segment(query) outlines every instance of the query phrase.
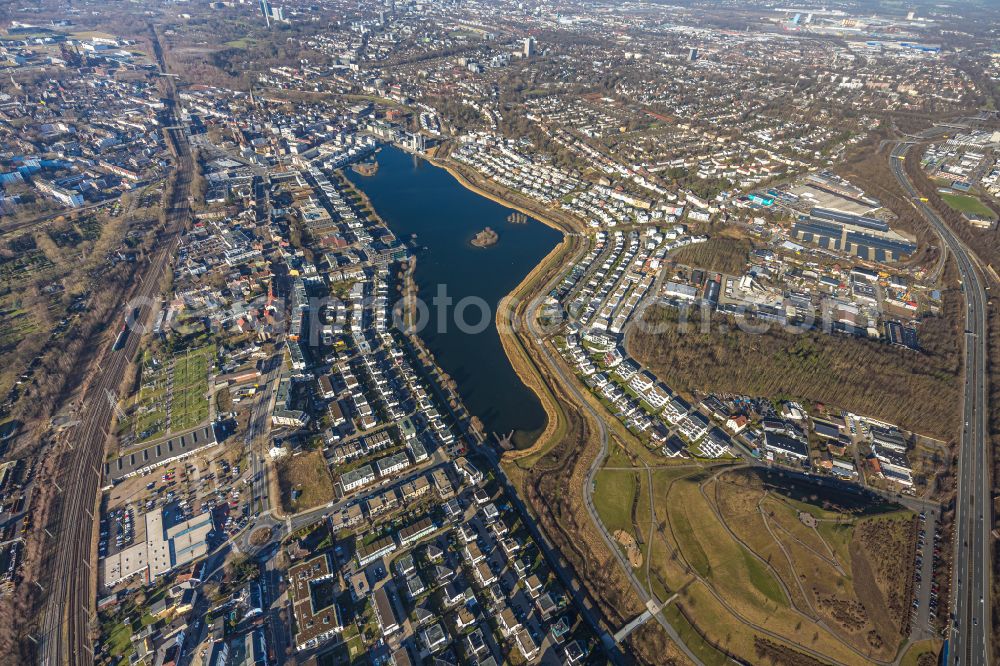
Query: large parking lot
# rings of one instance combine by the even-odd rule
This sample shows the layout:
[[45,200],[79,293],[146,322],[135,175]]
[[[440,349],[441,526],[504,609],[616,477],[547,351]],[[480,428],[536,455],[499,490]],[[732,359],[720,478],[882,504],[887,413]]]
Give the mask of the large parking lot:
[[156,469],[147,474],[129,478],[105,492],[100,532],[99,553],[101,557],[106,557],[145,539],[145,513],[162,509],[166,525],[176,523],[212,510],[217,530],[231,536],[245,525],[250,513],[249,493],[244,492],[244,480],[247,474],[242,447],[228,449],[213,447],[205,452]]
[[936,635],[939,598],[938,576],[941,563],[941,550],[943,538],[936,511],[922,511],[918,517],[917,547],[914,564],[914,595],[911,612],[911,621],[917,631],[931,635]]

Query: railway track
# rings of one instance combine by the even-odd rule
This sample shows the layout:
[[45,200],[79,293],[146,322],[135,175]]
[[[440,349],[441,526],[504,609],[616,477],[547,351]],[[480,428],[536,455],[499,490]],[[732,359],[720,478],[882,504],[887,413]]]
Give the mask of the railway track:
[[[93,663],[91,631],[96,584],[93,568],[94,552],[95,509],[100,486],[107,439],[112,422],[114,410],[107,393],[116,394],[131,361],[137,353],[143,326],[127,328],[125,340],[120,350],[108,343],[100,358],[96,380],[86,389],[79,426],[65,435],[61,487],[63,503],[57,534],[58,543],[54,567],[51,573],[40,647],[40,662],[44,664]],[[161,248],[147,266],[140,287],[132,296],[140,304],[136,323],[149,322],[154,315],[160,281],[174,253],[180,228],[188,214],[187,194],[190,184],[190,172],[179,175]]]
[[[171,120],[166,139],[176,162],[176,178],[166,205],[167,222],[157,242],[158,248],[140,275],[140,284],[129,294],[123,294],[119,308],[122,318],[129,312],[134,314],[119,345],[105,339],[103,352],[98,356],[95,378],[85,390],[78,426],[61,435],[56,443],[61,457],[61,475],[56,483],[62,499],[55,536],[57,542],[43,589],[46,596],[39,635],[33,638],[38,646],[38,662],[50,666],[69,664],[92,664],[95,660],[92,636],[96,598],[95,543],[96,512],[108,435],[113,421],[114,408],[107,396],[116,395],[131,362],[137,353],[144,326],[135,326],[152,321],[158,302],[160,282],[174,255],[180,232],[191,215],[189,201],[193,172],[192,158],[185,131],[178,127],[174,89],[171,82],[168,94],[168,115]],[[155,56],[165,74],[162,52],[153,29]],[[136,311],[125,300],[125,296],[138,305]]]

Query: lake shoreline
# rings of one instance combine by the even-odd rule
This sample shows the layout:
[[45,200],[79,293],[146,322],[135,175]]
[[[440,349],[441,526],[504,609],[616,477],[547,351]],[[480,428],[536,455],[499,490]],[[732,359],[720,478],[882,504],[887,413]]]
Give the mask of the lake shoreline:
[[446,159],[426,156],[420,156],[430,164],[447,171],[460,185],[478,195],[488,199],[504,207],[520,212],[557,231],[564,234],[582,231],[582,229],[568,228],[568,225],[558,223],[545,214],[534,211],[528,207],[514,202],[488,191],[474,184]]
[[563,235],[561,240],[498,304],[495,319],[495,325],[507,358],[522,384],[534,393],[542,406],[546,416],[546,425],[538,435],[525,446],[505,452],[504,458],[509,462],[543,451],[556,442],[552,441],[561,430],[565,418],[546,379],[537,367],[538,361],[529,350],[529,342],[517,333],[510,323],[515,313],[515,306],[523,300],[530,301],[538,296],[538,288],[544,287],[544,281],[535,289],[531,289],[532,284],[548,269],[550,264],[569,249],[570,234],[580,231],[558,223],[526,206],[521,206],[483,189],[473,183],[445,160],[440,158],[426,158],[429,163],[445,170],[463,187],[498,204],[522,213],[558,231]]
[[[538,220],[536,213],[476,186],[460,172],[433,158],[387,147],[379,155],[381,167],[375,177],[361,179],[354,172],[350,176],[400,239],[417,232],[421,245],[428,245],[430,262],[419,262],[415,275],[422,298],[431,299],[435,285],[447,284],[450,296],[459,301],[465,296],[482,295],[495,313],[507,312],[509,296],[523,290],[526,280],[530,282],[540,266],[550,265],[552,253],[564,247],[566,226],[549,221],[538,226],[509,223],[509,215],[513,210]],[[457,330],[439,331],[432,327],[420,336],[436,350],[446,344],[446,354],[435,352],[440,366],[458,380],[460,392],[472,413],[481,417],[487,434],[494,432],[499,438],[515,430],[515,440],[521,447],[532,443],[547,430],[552,420],[551,406],[543,402],[512,342],[493,316],[488,319],[490,340],[456,339]],[[471,219],[498,231],[503,241],[482,249],[469,242],[476,227],[467,230]],[[482,374],[482,360],[496,355],[495,369]],[[437,167],[420,176],[420,164]],[[470,289],[469,274],[481,276]],[[410,164],[400,156],[419,159]]]

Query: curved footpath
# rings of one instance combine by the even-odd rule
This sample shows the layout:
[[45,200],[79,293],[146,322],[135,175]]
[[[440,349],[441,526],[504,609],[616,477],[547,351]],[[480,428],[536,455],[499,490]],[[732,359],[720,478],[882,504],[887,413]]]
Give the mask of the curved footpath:
[[[612,552],[642,603],[647,606],[651,603],[658,605],[663,601],[650,594],[636,577],[630,565],[601,520],[593,503],[593,493],[596,475],[608,456],[608,430],[602,418],[579,391],[574,378],[567,377],[564,370],[554,359],[542,340],[541,333],[536,329],[535,312],[539,303],[535,304],[525,315],[525,322],[538,348],[551,368],[559,375],[559,379],[597,426],[600,437],[601,447],[588,472],[584,490],[585,505],[589,516],[599,532],[608,549]],[[672,625],[663,617],[662,613],[657,612],[653,616],[679,648],[693,663],[702,666],[701,660],[688,648]]]
[[[977,657],[989,663],[984,621],[972,622],[973,605],[988,593],[989,542],[983,535],[985,523],[981,501],[977,519],[971,515],[976,491],[988,487],[984,434],[987,430],[985,396],[985,296],[975,264],[977,260],[926,205],[919,205],[920,209],[958,261],[963,278],[967,306],[965,427],[959,468],[960,486],[976,490],[960,492],[964,500],[960,504],[959,533],[971,527],[973,547],[956,537],[957,560],[955,594],[960,617],[961,633],[954,627],[953,641],[965,649],[953,651],[955,664],[959,655]],[[564,417],[548,382],[529,351],[527,337],[522,332],[529,333],[542,361],[595,424],[600,435],[601,448],[588,471],[584,494],[588,514],[643,603],[660,603],[640,583],[598,515],[592,499],[596,476],[608,455],[608,429],[604,421],[545,345],[536,317],[545,293],[555,285],[562,272],[558,271],[542,284],[534,284],[551,269],[560,255],[572,249],[565,239],[499,304],[496,321],[504,348],[522,382],[537,394],[545,409],[548,421],[542,434],[530,448],[506,453],[502,458],[508,462],[539,453],[555,442]],[[562,223],[476,185],[457,168],[441,158],[429,158],[430,163],[446,170],[464,187],[501,205],[520,211],[569,236],[582,236],[577,227]],[[692,662],[701,664],[661,613],[655,613],[657,621]],[[916,198],[915,191],[899,167],[900,161],[894,160],[893,169],[901,184]],[[963,572],[973,578],[959,598]],[[908,144],[901,144],[892,154],[897,158],[905,154]],[[587,246],[582,243],[573,257],[578,258]],[[927,502],[903,502],[910,505],[934,504]],[[989,610],[987,606],[981,612],[988,617]]]
[[[545,363],[559,375],[560,382],[583,407],[589,417],[595,423],[600,434],[601,448],[588,472],[584,494],[587,512],[600,534],[606,546],[615,557],[643,605],[661,601],[650,596],[635,576],[631,568],[596,512],[592,499],[595,475],[608,456],[608,430],[600,416],[580,393],[573,380],[567,377],[544,344],[536,323],[536,313],[542,302],[542,298],[561,278],[562,272],[558,271],[535,290],[529,288],[550,269],[550,264],[561,254],[568,239],[564,239],[506,298],[502,299],[497,314],[497,323],[502,343],[517,373],[526,386],[535,391],[546,410],[548,421],[545,431],[530,448],[504,455],[504,460],[510,461],[534,454],[546,449],[559,428],[560,409],[539,370],[527,374],[520,361],[526,361],[530,366],[534,364],[518,331],[529,332]],[[569,236],[582,236],[582,228],[558,223],[550,217],[500,197],[474,184],[455,168],[439,158],[430,158],[431,163],[446,170],[464,187],[501,205],[521,212]],[[702,666],[702,662],[684,643],[676,631],[659,612],[654,617],[682,652],[696,665]],[[578,259],[587,245],[581,244],[572,260]],[[527,296],[531,300],[526,303],[518,298]]]

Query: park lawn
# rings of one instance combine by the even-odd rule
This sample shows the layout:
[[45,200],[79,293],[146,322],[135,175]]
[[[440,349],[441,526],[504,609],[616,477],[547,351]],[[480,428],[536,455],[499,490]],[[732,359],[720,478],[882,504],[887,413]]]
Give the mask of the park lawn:
[[112,655],[122,657],[127,656],[133,648],[131,641],[132,632],[129,625],[122,623],[117,623],[108,631],[105,626],[105,633],[108,652]]
[[682,479],[672,485],[669,504],[675,509],[670,515],[671,522],[678,520],[680,528],[677,532],[678,544],[685,557],[692,553],[690,561],[693,567],[740,612],[765,609],[769,614],[789,605],[783,593],[772,599],[777,581],[763,566],[750,568],[747,560],[755,558],[730,535],[713,511],[714,507],[706,499],[699,489],[700,475],[687,479]]
[[609,451],[604,463],[603,467],[632,467],[634,464],[628,455],[624,446],[616,440],[612,440],[609,444]]
[[933,659],[934,664],[938,663],[938,657],[942,645],[940,640],[930,639],[929,640],[919,641],[910,646],[900,659],[899,666],[918,666],[920,658],[924,655],[930,655]]
[[689,515],[682,505],[682,501],[675,497],[672,488],[667,504],[667,514],[676,544],[684,559],[699,575],[707,579],[712,574],[708,556],[703,548],[700,540],[696,536]]
[[[669,524],[665,531],[658,530],[654,532],[651,543],[647,545],[647,555],[649,559],[650,583],[661,596],[667,592],[666,587],[672,592],[677,590],[693,580],[691,573],[686,570],[684,561],[677,557],[677,548],[673,532],[677,527]],[[653,474],[654,501],[656,505],[658,523],[668,520],[669,492],[672,483],[679,479],[694,473],[692,468],[679,467],[675,469],[656,469]],[[690,525],[685,523],[690,531]]]
[[819,522],[816,529],[825,542],[831,547],[835,554],[838,561],[849,570],[850,566],[850,545],[853,535],[853,523]]
[[[654,481],[659,521],[666,519],[669,529],[657,534],[649,548],[650,584],[662,596],[665,586],[673,590],[686,589],[680,603],[692,623],[713,643],[752,663],[758,658],[753,643],[754,631],[746,622],[767,628],[791,643],[806,646],[844,663],[857,663],[859,651],[866,650],[865,637],[870,626],[848,628],[832,621],[829,607],[820,613],[829,628],[821,628],[795,609],[806,610],[816,594],[853,603],[858,601],[850,576],[849,548],[856,519],[769,493],[765,498],[763,490],[724,482],[726,474],[713,481],[704,470],[677,478]],[[820,534],[799,522],[798,511],[807,509],[828,519],[837,516],[847,523],[820,522]],[[774,536],[769,533],[756,504],[762,497],[768,514]],[[843,576],[817,552],[828,558],[833,550],[847,574]],[[691,582],[683,567],[686,560],[705,582]],[[816,589],[814,594],[800,590],[796,577],[800,576],[806,589]],[[680,624],[676,615],[667,614],[675,628]],[[673,548],[681,557],[671,558]],[[710,585],[718,599],[704,586]],[[792,594],[794,609],[787,595]]]
[[808,609],[808,602],[798,584],[795,570],[789,558],[781,548],[781,544],[772,536],[759,510],[743,514],[733,515],[725,513],[727,525],[736,534],[758,555],[766,560],[776,575],[784,582],[792,597],[791,602],[793,606],[801,610]]
[[[754,638],[758,633],[729,612],[703,584],[696,582],[689,587],[679,603],[698,631],[708,642],[693,638],[698,650],[692,649],[699,657],[707,653],[710,659],[707,663],[717,663],[708,651],[719,652],[711,646],[716,645],[738,657],[745,663],[760,664],[754,643]],[[784,635],[792,628],[774,620],[763,625],[776,633]],[[669,608],[664,611],[673,624]],[[822,649],[813,645],[813,649]],[[849,659],[846,663],[852,663]]]
[[[826,650],[849,663],[856,657],[831,632],[810,630],[813,624],[790,609],[775,575],[732,538],[717,521],[708,504],[702,501],[692,515],[680,508],[696,500],[691,490],[700,497],[696,483],[679,475],[683,470],[666,470],[667,481],[655,481],[658,520],[668,519],[668,528],[664,533],[657,532],[650,547],[650,582],[662,599],[664,585],[673,590],[684,589],[682,605],[690,618],[710,642],[721,646],[753,664],[757,658],[753,642],[754,631],[746,626],[743,620],[770,628],[777,633],[818,650]],[[684,559],[690,562],[694,559],[711,574],[703,577],[742,619],[726,608],[699,581],[693,581],[684,568]],[[737,559],[736,566],[712,565],[717,556],[714,550],[720,550]],[[694,639],[699,648],[691,648],[709,663],[716,663],[701,654],[703,650],[711,650],[711,646],[698,639]],[[677,627],[676,617],[665,611],[672,624]],[[683,557],[671,557],[675,549],[681,551]],[[682,487],[685,493],[673,492]],[[772,556],[771,564],[779,560]]]
[[595,477],[595,487],[593,496],[594,506],[606,528],[613,534],[619,529],[629,533],[634,533],[631,517],[632,507],[637,492],[641,489],[640,472],[611,470],[599,470]]
[[772,573],[757,559],[748,551],[743,549],[744,565],[749,573],[749,579],[753,586],[776,604],[787,606],[789,602],[781,586]]
[[958,212],[977,215],[990,218],[995,220],[996,215],[991,209],[974,196],[962,194],[948,194],[941,194],[941,198],[952,208]]
[[[727,532],[697,487],[701,479],[697,476],[674,483],[668,498],[669,515],[672,528],[677,517],[688,522],[688,529],[675,530],[681,552],[687,557],[689,550],[698,553],[709,573],[703,577],[734,611],[747,620],[761,626],[765,626],[788,639],[848,661],[854,656],[839,638],[824,629],[815,627],[802,616],[791,609],[789,601],[773,573]],[[698,627],[704,628],[700,606],[691,612]],[[690,529],[690,525],[697,525],[697,530]]]
[[636,571],[640,580],[644,581],[645,587],[649,588],[649,582],[646,578],[647,565],[651,547],[651,536],[655,541],[656,537],[652,532],[653,528],[650,502],[651,496],[648,477],[645,471],[638,472],[640,481],[636,489],[635,529],[639,532],[635,536],[637,541],[637,545],[642,557],[643,566],[639,567]]
[[677,606],[673,604],[663,610],[663,615],[674,628],[683,642],[705,666],[726,666],[729,662],[729,658],[722,652],[718,650],[703,637],[687,619]]
[[[756,652],[753,639],[757,632],[731,613],[701,584],[697,582],[691,585],[681,604],[694,623],[711,642],[739,656],[747,663],[761,663]],[[860,663],[859,656],[828,632],[800,615],[784,612],[767,615],[763,618],[744,614],[744,618],[782,637],[793,649],[796,644],[806,646],[838,662],[847,664]]]
[[[673,500],[670,496],[674,483],[696,474],[701,475],[703,470],[697,467],[678,467],[674,469],[658,469],[653,472],[654,499],[658,522],[668,521],[668,527],[664,532],[655,534],[650,554],[652,567],[676,589],[689,580],[691,576],[684,571],[684,563],[669,556],[664,539],[670,543],[671,549],[679,548],[677,544],[682,540],[691,544],[691,553],[684,553],[685,559],[696,572],[708,571],[708,560],[697,541],[693,541],[693,529],[686,515],[679,512],[671,512]],[[682,536],[676,535],[679,529]],[[662,556],[657,555],[662,551]]]
[[[668,588],[671,593],[680,589],[685,585],[694,580],[694,576],[686,568],[685,564],[677,554],[677,546],[672,533],[669,529],[664,532],[657,532],[654,537],[649,547],[649,567],[650,577],[654,583],[654,589]],[[675,531],[676,527],[670,525]]]
[[[769,562],[792,596],[797,608],[805,611],[811,606],[818,610],[817,598],[835,598],[854,603],[859,601],[852,585],[850,558],[838,562],[843,570],[843,575],[828,559],[837,559],[836,553],[817,532],[802,523],[796,510],[772,494],[765,496],[762,489],[724,483],[720,488],[720,508],[729,526],[755,552]],[[837,633],[860,649],[865,649],[863,637],[857,630],[844,626],[834,617],[827,617],[828,623]],[[767,517],[767,525],[756,507],[755,500],[761,500],[760,504]],[[844,545],[845,552],[854,530],[848,528]],[[853,524],[852,517],[843,516],[848,525]]]
[[773,514],[769,517],[795,539],[823,554],[830,555],[830,548],[817,531],[807,526],[799,519],[798,514],[793,508],[781,502],[774,501],[770,496],[764,503],[764,507]]
[[852,599],[855,595],[851,583],[852,577],[851,563],[849,559],[845,562],[836,560],[845,574],[839,573],[835,567],[827,560],[815,553],[824,551],[814,551],[807,548],[800,542],[790,538],[786,534],[782,536],[782,542],[792,561],[792,567],[803,579],[803,583],[807,589],[813,589],[815,594],[831,594],[842,598],[847,593]]
[[[845,563],[846,576],[842,574],[829,563],[795,541],[787,539],[784,543],[792,560],[795,572],[799,575],[814,610],[834,634],[857,649],[865,651],[870,649],[866,636],[869,631],[877,630],[872,617],[866,613],[859,624],[854,624],[839,611],[837,607],[847,604],[854,606],[862,604],[867,608],[868,596],[863,600],[853,580],[849,562]],[[898,644],[895,636],[884,636],[888,649],[894,652]],[[883,652],[877,656],[884,660],[892,655]]]
[[704,468],[694,464],[690,461],[667,459],[661,461],[661,465],[674,466],[670,467],[661,467],[654,469],[652,473],[654,490],[654,500],[666,494],[671,484],[680,479],[702,472]]
[[641,533],[637,537],[641,544],[648,539],[650,533],[651,523],[651,511],[650,502],[651,492],[649,486],[649,480],[652,474],[648,475],[646,471],[639,471],[640,482],[636,490],[637,498],[635,516],[635,524]]
[[[880,516],[867,516],[860,519],[845,515],[840,522],[819,522],[816,531],[802,524],[795,509],[771,495],[761,504],[768,513],[772,529],[791,559],[791,569],[801,580],[815,610],[823,616],[828,626],[839,636],[860,650],[869,650],[865,633],[874,629],[882,631],[869,615],[860,626],[846,622],[841,614],[836,611],[836,603],[863,604],[870,609],[872,600],[864,595],[871,590],[857,588],[854,581],[850,545],[858,525],[868,521],[892,521],[901,520],[909,516],[908,512],[890,511]],[[878,583],[883,599],[897,591],[898,580],[890,584]],[[894,636],[883,635],[891,650],[895,649]],[[795,597],[801,593],[790,585],[790,579],[782,575]],[[821,529],[833,535],[829,539],[822,537]],[[843,573],[830,563],[829,559],[835,559]]]

